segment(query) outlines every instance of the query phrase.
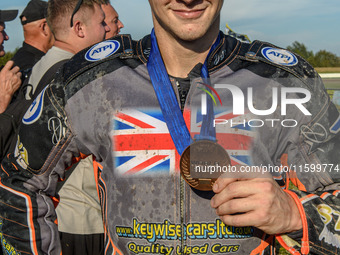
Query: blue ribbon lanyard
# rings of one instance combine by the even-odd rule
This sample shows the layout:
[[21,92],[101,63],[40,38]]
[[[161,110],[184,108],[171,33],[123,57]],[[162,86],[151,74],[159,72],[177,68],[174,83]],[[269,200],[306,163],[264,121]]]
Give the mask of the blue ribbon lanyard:
[[[177,99],[161,56],[158,46],[156,37],[153,29],[152,28],[151,39],[151,49],[147,65],[148,71],[163,114],[166,123],[175,146],[179,155],[182,155],[183,151],[191,144],[192,140],[190,133],[187,127],[180,108]],[[207,114],[203,116],[203,121],[200,134],[194,139],[203,139],[216,140],[215,128],[213,126],[213,120],[214,116],[212,99],[208,96],[207,101]],[[209,84],[209,75],[207,65],[208,58],[212,51],[216,48],[220,41],[220,34],[211,48],[201,70],[201,76],[204,83]]]

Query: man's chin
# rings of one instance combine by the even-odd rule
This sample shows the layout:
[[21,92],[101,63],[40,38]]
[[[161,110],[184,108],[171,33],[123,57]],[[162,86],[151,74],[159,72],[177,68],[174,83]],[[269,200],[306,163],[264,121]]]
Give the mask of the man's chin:
[[179,34],[178,36],[181,40],[189,42],[193,42],[203,37],[204,35],[205,34],[201,32],[203,31],[194,32],[196,31],[187,31],[187,32]]

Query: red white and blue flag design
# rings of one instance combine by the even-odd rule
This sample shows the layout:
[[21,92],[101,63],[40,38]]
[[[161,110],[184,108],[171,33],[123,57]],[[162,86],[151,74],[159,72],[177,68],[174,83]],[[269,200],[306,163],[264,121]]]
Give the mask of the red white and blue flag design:
[[160,110],[149,109],[145,110],[126,109],[114,115],[114,126],[113,139],[116,170],[119,175],[167,173],[175,171],[175,157],[176,151],[167,127],[166,123]]
[[[149,109],[140,110],[132,109],[125,109],[115,114],[113,122],[113,130],[112,137],[114,146],[113,150],[116,169],[116,173],[121,176],[140,175],[169,174],[174,172],[179,159],[175,147],[160,109]],[[215,113],[215,119],[233,120],[233,123],[242,123],[242,124],[231,127],[227,125],[216,125],[216,137],[220,145],[226,149],[230,156],[233,164],[249,165],[251,161],[248,150],[254,134],[247,125],[243,125],[243,121],[246,115],[240,116],[235,116],[229,111]],[[192,137],[200,132],[202,121],[202,117],[200,112],[191,112],[191,118],[187,122],[190,126]]]

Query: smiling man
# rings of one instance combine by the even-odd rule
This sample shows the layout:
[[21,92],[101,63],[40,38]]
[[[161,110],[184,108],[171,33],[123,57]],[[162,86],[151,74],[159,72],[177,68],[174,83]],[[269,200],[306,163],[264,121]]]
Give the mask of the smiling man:
[[[31,121],[21,127],[15,152],[2,162],[0,215],[2,222],[2,230],[7,242],[20,251],[60,254],[60,245],[53,222],[55,216],[50,196],[54,196],[56,182],[74,162],[87,155],[93,155],[96,162],[98,188],[100,195],[105,231],[105,254],[275,254],[275,238],[286,248],[296,254],[337,253],[339,245],[336,240],[339,205],[339,140],[340,122],[339,113],[330,100],[319,77],[312,67],[301,58],[288,51],[263,42],[243,43],[219,31],[222,0],[149,0],[153,17],[154,31],[139,41],[134,41],[127,35],[122,35],[114,40],[100,43],[79,53],[67,64],[39,100],[44,106],[39,109],[32,107]],[[248,103],[241,109],[234,109],[233,97]],[[52,121],[58,124],[58,134],[49,130]],[[282,92],[284,105],[278,103],[278,91]],[[290,180],[298,189],[288,190]],[[20,234],[20,239],[13,237],[13,233]],[[40,136],[37,142],[31,138]]]

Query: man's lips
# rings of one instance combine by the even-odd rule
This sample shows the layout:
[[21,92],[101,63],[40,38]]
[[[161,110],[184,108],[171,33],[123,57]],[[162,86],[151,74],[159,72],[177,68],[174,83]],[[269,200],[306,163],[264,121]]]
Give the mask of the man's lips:
[[196,19],[198,18],[204,13],[205,9],[200,9],[196,10],[173,10],[173,11],[175,14],[177,16],[184,19]]

